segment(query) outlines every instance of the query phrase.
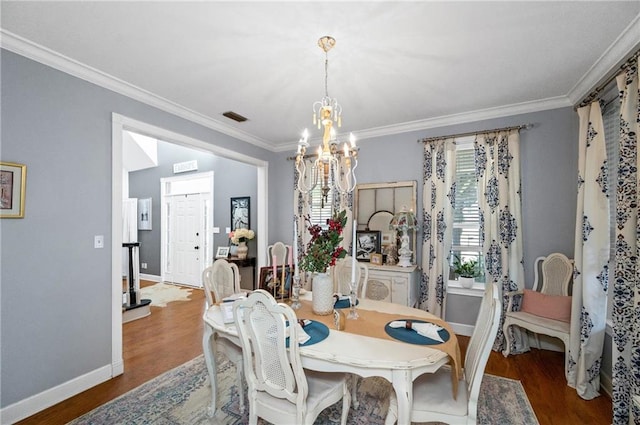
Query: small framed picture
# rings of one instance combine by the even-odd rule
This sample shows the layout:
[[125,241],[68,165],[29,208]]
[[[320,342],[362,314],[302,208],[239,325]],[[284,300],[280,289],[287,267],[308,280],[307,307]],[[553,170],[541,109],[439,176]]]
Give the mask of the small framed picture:
[[26,182],[26,165],[7,162],[0,162],[0,218],[24,218],[25,208]]
[[382,265],[383,263],[383,258],[382,254],[374,253],[372,254],[370,254],[370,263],[376,265]]
[[230,248],[227,246],[221,246],[217,248],[216,257],[214,258],[226,258],[229,256],[229,252]]
[[262,289],[267,291],[273,295],[275,299],[286,298],[290,298],[291,292],[293,273],[294,268],[290,266],[277,266],[275,269],[275,279],[274,276],[274,266],[268,267],[261,267],[259,276],[258,289]]
[[394,241],[394,236],[395,236],[393,232],[383,232],[381,237],[382,237],[381,245],[383,246],[387,246],[392,244]]
[[381,236],[381,231],[373,231],[365,230],[363,231],[356,231],[356,259],[360,261],[370,261],[371,254],[378,253],[380,252]]

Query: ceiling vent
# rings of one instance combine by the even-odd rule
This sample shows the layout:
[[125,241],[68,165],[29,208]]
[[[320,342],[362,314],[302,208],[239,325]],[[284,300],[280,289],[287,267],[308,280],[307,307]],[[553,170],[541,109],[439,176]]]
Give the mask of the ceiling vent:
[[247,121],[247,118],[236,113],[232,111],[228,111],[221,114],[224,116],[237,122],[242,122]]

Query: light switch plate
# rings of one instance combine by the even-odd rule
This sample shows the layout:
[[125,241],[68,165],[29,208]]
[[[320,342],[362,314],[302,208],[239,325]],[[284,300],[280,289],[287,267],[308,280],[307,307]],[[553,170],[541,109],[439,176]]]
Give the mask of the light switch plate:
[[103,248],[104,248],[104,236],[102,235],[95,235],[94,238],[94,248],[98,249]]
[[220,232],[220,228],[218,227],[213,227],[213,233],[215,234],[219,234]]
[[231,232],[231,228],[230,227],[226,227],[225,229],[225,233],[228,234]]

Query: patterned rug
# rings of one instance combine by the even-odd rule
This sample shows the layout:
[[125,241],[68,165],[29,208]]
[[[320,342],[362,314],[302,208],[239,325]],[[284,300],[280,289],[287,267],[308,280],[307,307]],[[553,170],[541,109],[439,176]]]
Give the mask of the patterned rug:
[[[218,354],[218,408],[216,418],[207,417],[207,404],[210,399],[210,391],[204,358],[200,356],[134,389],[114,400],[95,409],[70,423],[72,425],[101,424],[207,425],[211,424],[236,425],[248,423],[248,404],[244,416],[239,413],[238,395],[234,365]],[[480,392],[478,424],[503,425],[537,425],[538,421],[519,381],[485,374]],[[360,425],[384,424],[389,402],[387,398],[392,385],[380,378],[361,379],[358,389],[359,408],[351,408],[347,424]],[[321,413],[315,424],[331,425],[340,423],[341,401]],[[259,425],[267,425],[265,421],[259,420]]]
[[143,287],[140,289],[141,299],[151,299],[151,305],[157,307],[166,307],[168,302],[179,301],[188,301],[192,290],[178,285],[168,284],[160,282],[150,286]]

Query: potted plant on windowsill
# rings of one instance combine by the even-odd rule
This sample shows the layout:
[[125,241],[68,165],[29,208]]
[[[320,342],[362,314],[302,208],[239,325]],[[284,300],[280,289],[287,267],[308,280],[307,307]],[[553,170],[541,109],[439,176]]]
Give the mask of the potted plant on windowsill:
[[479,276],[478,263],[476,260],[462,260],[458,255],[454,255],[455,258],[453,266],[454,266],[454,272],[458,276],[458,280],[463,288],[472,288],[475,282],[475,278]]

